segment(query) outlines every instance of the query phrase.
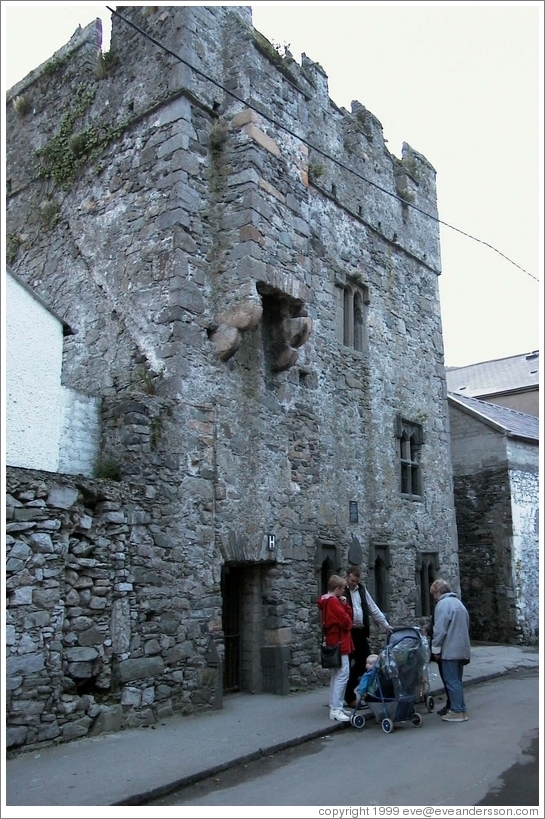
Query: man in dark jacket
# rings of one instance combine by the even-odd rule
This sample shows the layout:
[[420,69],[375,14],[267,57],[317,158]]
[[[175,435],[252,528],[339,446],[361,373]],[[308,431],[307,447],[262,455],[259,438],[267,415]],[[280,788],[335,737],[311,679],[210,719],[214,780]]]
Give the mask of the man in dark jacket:
[[442,720],[450,722],[461,722],[469,720],[466,709],[462,679],[464,666],[470,662],[469,615],[467,609],[452,591],[448,583],[441,579],[437,579],[430,585],[430,593],[436,602],[434,613],[432,643],[431,651],[434,656],[440,658],[443,678],[450,702],[450,710],[442,716]]
[[355,707],[356,699],[354,692],[360,678],[365,673],[366,659],[371,653],[369,642],[370,630],[370,617],[387,632],[391,633],[393,629],[389,624],[386,617],[376,604],[369,592],[361,581],[361,572],[358,567],[352,566],[347,570],[346,577],[347,588],[346,593],[347,601],[352,610],[353,623],[352,634],[354,650],[350,657],[350,673],[345,692],[345,701],[349,707]]

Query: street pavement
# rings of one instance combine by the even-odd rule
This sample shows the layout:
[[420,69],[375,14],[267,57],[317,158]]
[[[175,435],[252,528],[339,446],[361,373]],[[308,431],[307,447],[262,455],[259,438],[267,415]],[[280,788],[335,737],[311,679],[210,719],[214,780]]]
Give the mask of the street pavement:
[[[329,721],[328,690],[326,685],[312,691],[295,693],[285,696],[241,693],[223,697],[223,709],[189,716],[172,716],[151,727],[130,729],[86,738],[10,756],[5,763],[5,785],[1,816],[31,817],[45,815],[32,810],[9,812],[9,806],[137,806],[181,786],[191,784],[230,768],[331,733],[337,730],[357,730],[346,724]],[[472,660],[464,670],[465,687],[519,670],[539,669],[540,655],[538,647],[489,644],[472,645]],[[435,663],[430,663],[430,693],[435,699],[436,710],[444,704],[443,689]],[[431,717],[423,703],[416,706],[425,721]]]

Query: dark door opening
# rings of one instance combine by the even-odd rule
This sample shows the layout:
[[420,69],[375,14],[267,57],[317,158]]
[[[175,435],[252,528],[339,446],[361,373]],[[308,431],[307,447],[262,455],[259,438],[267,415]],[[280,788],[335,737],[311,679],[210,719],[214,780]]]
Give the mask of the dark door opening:
[[222,577],[221,581],[223,598],[222,607],[222,612],[225,652],[223,679],[223,693],[226,694],[241,691],[242,675],[242,588],[243,572],[240,567],[232,566],[224,566],[222,570]]

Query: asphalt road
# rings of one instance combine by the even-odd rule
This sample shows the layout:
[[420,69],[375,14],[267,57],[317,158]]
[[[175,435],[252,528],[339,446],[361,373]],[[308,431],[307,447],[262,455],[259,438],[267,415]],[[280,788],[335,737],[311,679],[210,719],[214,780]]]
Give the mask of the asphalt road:
[[417,707],[424,719],[420,729],[409,723],[396,726],[391,734],[385,734],[377,722],[372,719],[360,730],[349,727],[267,758],[240,767],[148,803],[157,806],[397,806],[539,806],[538,722],[539,714],[539,678],[536,671],[521,675],[503,677],[466,689],[466,699],[470,720],[460,724],[444,723],[436,713],[429,714],[423,706]]

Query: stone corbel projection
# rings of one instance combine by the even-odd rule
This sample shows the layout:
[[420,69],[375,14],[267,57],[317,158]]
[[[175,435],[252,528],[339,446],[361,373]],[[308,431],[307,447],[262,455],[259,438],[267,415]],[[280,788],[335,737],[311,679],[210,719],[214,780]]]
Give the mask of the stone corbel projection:
[[210,336],[222,361],[227,361],[236,353],[241,341],[241,334],[246,331],[255,329],[263,321],[264,342],[273,372],[282,372],[292,367],[298,359],[298,350],[308,339],[312,330],[312,320],[307,316],[301,315],[303,306],[300,302],[273,288],[263,288],[261,292],[263,305],[252,302],[240,303],[225,311],[218,318],[218,325]]
[[226,361],[234,355],[240,344],[242,332],[255,329],[262,317],[263,307],[259,304],[248,302],[235,305],[230,309],[221,314],[218,319],[218,327],[211,335],[211,339],[214,343],[219,356],[222,361]]
[[298,317],[285,319],[278,325],[273,324],[270,329],[271,337],[272,368],[276,373],[289,369],[297,362],[298,356],[297,348],[301,347],[308,339],[312,330],[312,320],[308,317]]

